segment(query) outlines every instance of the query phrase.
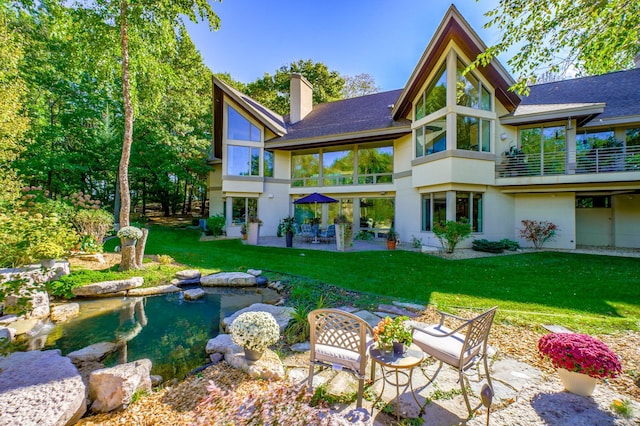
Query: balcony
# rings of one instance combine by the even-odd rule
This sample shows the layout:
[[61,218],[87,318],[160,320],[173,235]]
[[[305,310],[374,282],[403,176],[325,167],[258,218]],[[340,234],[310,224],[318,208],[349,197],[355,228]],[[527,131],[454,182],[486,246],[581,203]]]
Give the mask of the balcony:
[[583,150],[576,153],[576,160],[573,164],[567,160],[567,152],[532,154],[518,153],[508,157],[500,164],[496,164],[496,178],[572,175],[630,172],[640,172],[640,146],[633,146],[629,147],[612,147]]
[[[291,185],[293,187],[307,187],[326,186],[361,185],[376,185],[393,183],[393,173],[373,173],[371,174],[360,174],[356,175],[352,174],[334,174],[330,175],[324,174],[322,178],[316,176],[301,178],[293,178]],[[323,182],[323,185],[319,185],[319,182]]]

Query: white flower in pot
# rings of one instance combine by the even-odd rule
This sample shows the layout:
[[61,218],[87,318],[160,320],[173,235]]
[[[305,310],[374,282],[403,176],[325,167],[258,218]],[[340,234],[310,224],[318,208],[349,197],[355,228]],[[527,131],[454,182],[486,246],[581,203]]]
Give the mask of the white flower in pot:
[[[245,349],[245,355],[248,359],[253,355],[258,359],[267,348],[278,341],[280,337],[280,330],[276,320],[269,312],[247,312],[238,316],[233,322],[230,327],[231,337],[234,342]],[[256,352],[248,356],[247,351]]]

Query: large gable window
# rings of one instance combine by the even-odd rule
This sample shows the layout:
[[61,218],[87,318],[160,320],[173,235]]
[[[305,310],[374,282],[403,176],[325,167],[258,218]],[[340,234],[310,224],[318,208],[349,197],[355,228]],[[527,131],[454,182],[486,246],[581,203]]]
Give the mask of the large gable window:
[[259,129],[232,107],[228,104],[227,113],[227,139],[256,142],[261,142],[261,133]]
[[415,120],[418,120],[445,107],[446,105],[446,66],[443,65],[432,82],[422,94],[419,101],[417,102],[415,112]]
[[446,117],[441,118],[416,129],[416,138],[415,142],[416,150],[416,158],[432,154],[446,150]]
[[492,111],[491,99],[491,95],[488,89],[470,72],[464,75],[463,72],[466,67],[460,60],[457,61],[456,84],[456,101],[457,105],[489,111]]
[[228,175],[235,176],[259,176],[260,170],[260,149],[251,147],[231,145],[228,145],[227,170]]

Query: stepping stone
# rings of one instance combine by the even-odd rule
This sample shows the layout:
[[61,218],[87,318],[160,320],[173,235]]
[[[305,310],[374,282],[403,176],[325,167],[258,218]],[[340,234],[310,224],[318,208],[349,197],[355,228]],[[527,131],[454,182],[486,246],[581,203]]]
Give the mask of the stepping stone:
[[174,278],[176,279],[171,280],[170,284],[178,286],[189,285],[199,285],[200,283],[200,277],[196,277],[198,278],[186,279],[180,279]]
[[559,325],[549,325],[543,324],[543,327],[549,331],[553,333],[573,333],[573,331]]
[[301,343],[297,343],[293,345],[290,346],[290,349],[295,352],[305,352],[310,350],[310,343],[308,342],[303,342]]
[[122,280],[117,280],[100,282],[79,287],[73,288],[72,293],[76,296],[89,297],[99,295],[119,292],[139,287],[144,283],[144,277],[131,277],[133,278]]
[[392,319],[396,318],[398,315],[390,313],[377,311],[373,313],[382,319],[388,316]]
[[396,306],[410,310],[416,312],[421,312],[427,309],[428,308],[424,305],[418,304],[393,301],[392,304]]
[[93,344],[68,354],[67,357],[75,364],[82,362],[93,362],[102,361],[108,355],[118,349],[118,345],[112,342],[102,342]]
[[205,296],[205,294],[206,294],[204,290],[200,288],[195,289],[187,290],[183,292],[184,298],[186,300],[196,300],[201,298]]
[[247,272],[249,274],[257,277],[262,275],[262,270],[250,269],[248,269]]
[[361,318],[367,322],[367,323],[373,327],[377,326],[378,322],[380,321],[380,317],[377,316],[368,311],[364,310],[354,312],[354,316],[355,315]]
[[144,296],[155,295],[160,294],[173,293],[182,291],[182,289],[173,285],[167,284],[169,285],[162,285],[153,287],[132,289],[128,291],[128,296],[137,296],[135,297]]
[[201,276],[201,272],[198,270],[194,269],[190,269],[188,270],[184,270],[176,272],[175,277],[179,280],[187,280],[198,279],[198,282]]
[[344,311],[348,313],[353,313],[359,310],[357,308],[353,306],[343,306],[336,309],[338,309]]
[[224,272],[201,277],[200,282],[202,286],[256,286],[256,277],[250,274],[239,272]]
[[415,313],[406,309],[397,306],[384,304],[382,304],[378,306],[378,310],[380,311],[389,313],[394,314],[400,316],[406,316],[410,318],[416,317],[419,316]]

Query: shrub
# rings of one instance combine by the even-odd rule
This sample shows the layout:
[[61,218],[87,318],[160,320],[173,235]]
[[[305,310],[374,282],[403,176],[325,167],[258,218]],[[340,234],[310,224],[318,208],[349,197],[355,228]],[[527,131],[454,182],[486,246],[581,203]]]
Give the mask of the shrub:
[[558,228],[555,224],[545,221],[525,220],[527,219],[521,221],[523,227],[520,231],[520,236],[533,244],[536,249],[541,249],[546,242],[552,240],[554,237]]
[[414,235],[412,235],[411,240],[411,244],[413,248],[421,248],[422,246],[422,238],[418,238]]
[[72,218],[74,225],[80,235],[88,235],[92,236],[95,242],[99,245],[103,243],[105,235],[112,229],[114,220],[112,214],[100,209],[80,209]]
[[364,230],[360,230],[356,236],[355,237],[356,240],[368,241],[373,240],[374,236],[374,233],[370,231]]
[[175,261],[171,256],[167,255],[157,255],[156,257],[156,261],[162,265],[169,265],[175,262]]
[[501,242],[505,250],[514,251],[518,250],[520,247],[519,242],[508,239],[503,239],[499,242]]
[[226,222],[226,218],[222,215],[218,214],[210,217],[206,219],[206,226],[213,236],[218,236],[222,235]]
[[457,245],[471,234],[471,227],[467,219],[464,218],[459,221],[447,221],[444,223],[435,223],[433,227],[433,231],[436,236],[447,253],[453,253]]
[[472,249],[476,251],[486,252],[493,253],[502,253],[504,250],[504,246],[502,242],[498,241],[489,241],[485,239],[480,239],[472,241]]

